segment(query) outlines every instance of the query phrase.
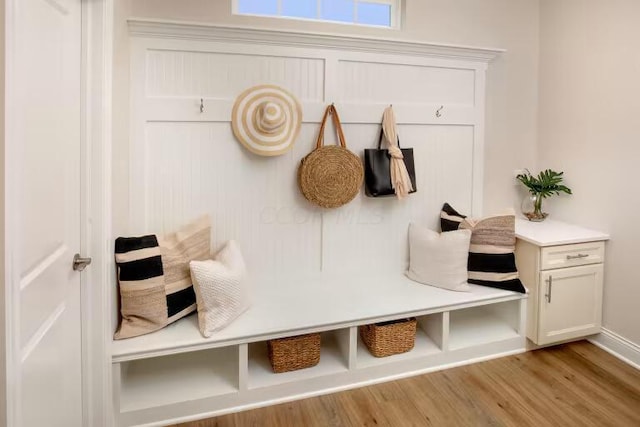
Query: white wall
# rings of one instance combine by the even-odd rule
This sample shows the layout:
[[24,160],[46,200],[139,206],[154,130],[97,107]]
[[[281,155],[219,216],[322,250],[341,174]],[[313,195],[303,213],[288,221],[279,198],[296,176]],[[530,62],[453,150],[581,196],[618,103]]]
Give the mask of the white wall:
[[[483,110],[485,63],[383,51],[377,43],[367,44],[377,52],[355,52],[338,44],[331,49],[273,43],[268,46],[237,43],[237,39],[217,43],[160,38],[135,38],[132,58],[131,155],[130,199],[131,209],[130,227],[139,232],[170,232],[199,214],[209,213],[213,224],[212,248],[219,248],[229,239],[237,240],[252,276],[264,278],[255,287],[273,286],[272,280],[329,277],[366,271],[372,274],[396,273],[407,269],[407,224],[414,220],[437,228],[439,210],[446,200],[468,213],[480,210],[474,205],[481,195],[482,136],[476,127]],[[381,110],[391,101],[397,109],[403,146],[414,147],[418,193],[401,203],[360,197],[338,210],[322,210],[306,202],[297,188],[296,176],[300,160],[310,151],[327,101],[338,102],[349,149],[359,154],[377,142]],[[234,138],[230,126],[233,101],[243,89],[262,82],[284,85],[299,99],[305,114],[298,141],[289,152],[268,161],[262,156],[250,156]],[[446,107],[440,119],[435,114],[441,102]],[[327,144],[333,143],[336,135],[327,130]],[[197,108],[200,97],[204,98],[203,113]],[[386,84],[380,84],[380,76],[385,76]]]
[[640,3],[636,0],[541,0],[540,87],[538,165],[565,171],[568,183],[575,194],[569,198],[557,199],[548,206],[553,216],[611,233],[611,240],[607,246],[603,323],[606,328],[640,345],[640,271],[635,264],[640,240],[640,224],[637,220],[640,204],[636,175],[640,158],[640,24]]
[[[445,43],[504,48],[508,51],[490,65],[488,76],[485,178],[485,212],[500,210],[507,206],[518,206],[520,196],[513,182],[513,170],[527,166],[534,167],[531,160],[535,158],[537,99],[538,49],[538,0],[406,0],[405,25],[401,31],[256,17],[231,15],[231,0],[181,0],[178,6],[174,0],[136,0],[131,3],[131,16],[141,17],[252,26],[377,36]],[[116,211],[126,212],[126,194],[116,194]],[[126,224],[115,224],[114,230],[126,231]],[[117,167],[120,180],[126,171]],[[115,108],[121,111],[124,105],[116,103]]]

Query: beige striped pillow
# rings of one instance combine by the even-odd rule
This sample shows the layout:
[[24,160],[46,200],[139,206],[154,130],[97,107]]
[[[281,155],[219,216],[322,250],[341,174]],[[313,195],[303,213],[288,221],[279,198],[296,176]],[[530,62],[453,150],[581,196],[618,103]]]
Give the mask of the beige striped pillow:
[[167,323],[167,306],[161,257],[161,252],[155,235],[138,237],[118,238],[115,243],[115,255],[119,287],[121,320],[114,337],[116,339],[128,338],[149,333],[164,327]]
[[165,281],[165,289],[167,297],[168,324],[181,318],[196,310],[196,300],[190,273],[189,262],[193,260],[207,260],[210,255],[210,237],[211,231],[209,217],[203,216],[177,232],[159,238],[159,244],[161,252]]
[[515,261],[515,215],[512,209],[503,214],[495,215],[479,219],[471,219],[461,214],[445,202],[441,212],[441,227],[443,232],[463,229],[472,230],[469,252],[468,263],[469,283],[498,288],[517,292],[526,293],[526,289],[520,280]]
[[116,242],[116,257],[121,305],[121,323],[113,338],[118,339],[134,337],[158,330],[196,310],[196,300],[189,269],[189,262],[193,260],[204,260],[209,258],[211,229],[209,218],[205,216],[198,219],[177,232],[158,238],[154,235],[140,237],[118,238]]

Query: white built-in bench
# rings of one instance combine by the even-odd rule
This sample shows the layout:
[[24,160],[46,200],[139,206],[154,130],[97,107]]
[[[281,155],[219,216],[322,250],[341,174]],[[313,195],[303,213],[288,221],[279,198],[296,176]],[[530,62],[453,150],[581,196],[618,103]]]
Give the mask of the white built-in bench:
[[[212,248],[219,248],[227,239],[237,239],[256,282],[253,307],[228,327],[206,340],[199,334],[196,317],[190,317],[153,334],[113,343],[113,384],[115,411],[120,425],[165,425],[344,389],[526,350],[524,295],[474,286],[471,293],[456,293],[414,283],[402,276],[408,262],[407,226],[414,221],[437,229],[437,215],[445,200],[474,217],[482,213],[484,178],[485,77],[489,61],[502,50],[328,35],[182,23],[131,20],[131,132],[130,145],[121,155],[131,166],[127,191],[114,190],[115,199],[129,197],[129,229],[141,232],[171,232],[198,214],[209,212],[213,219]],[[299,195],[295,179],[300,159],[310,152],[326,104],[336,101],[352,152],[359,153],[376,144],[382,110],[393,102],[404,147],[413,147],[418,191],[405,201],[372,199],[361,195],[338,210],[315,209]],[[248,154],[232,137],[230,119],[236,95],[260,82],[282,85],[300,99],[304,112],[300,138],[290,152],[271,160]],[[371,356],[358,338],[358,325],[411,316],[420,320],[414,350],[379,360]],[[317,367],[274,375],[268,363],[265,340],[317,331],[322,333],[321,359]],[[265,277],[295,277],[306,273],[336,277],[265,282]],[[391,278],[376,272],[396,272]]]
[[[453,292],[419,284],[399,275],[393,277],[345,278],[303,280],[257,287],[253,292],[253,306],[232,324],[207,339],[200,335],[195,315],[181,320],[158,332],[113,343],[114,402],[120,425],[164,425],[168,422],[201,418],[354,387],[524,351],[525,295],[474,285],[469,293]],[[418,328],[414,350],[407,353],[379,359],[370,355],[358,336],[357,325],[410,317],[418,317]],[[322,332],[321,360],[316,367],[275,375],[269,366],[265,340],[311,332]]]

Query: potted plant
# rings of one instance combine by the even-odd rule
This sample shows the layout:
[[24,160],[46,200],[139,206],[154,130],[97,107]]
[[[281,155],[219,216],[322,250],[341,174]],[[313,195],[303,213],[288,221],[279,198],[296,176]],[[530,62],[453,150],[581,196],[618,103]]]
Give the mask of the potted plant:
[[549,215],[542,211],[542,200],[555,194],[558,195],[562,192],[568,194],[572,194],[571,189],[562,184],[563,178],[563,172],[558,172],[548,169],[540,172],[537,176],[534,176],[525,168],[526,173],[516,175],[516,177],[528,190],[530,194],[522,203],[522,213],[531,221],[541,222]]

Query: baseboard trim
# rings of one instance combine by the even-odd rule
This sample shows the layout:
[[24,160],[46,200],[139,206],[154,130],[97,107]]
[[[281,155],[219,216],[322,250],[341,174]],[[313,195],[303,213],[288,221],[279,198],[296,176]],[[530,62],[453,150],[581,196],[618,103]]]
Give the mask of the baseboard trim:
[[640,345],[636,344],[621,336],[603,327],[601,333],[588,339],[588,341],[628,364],[640,370]]

